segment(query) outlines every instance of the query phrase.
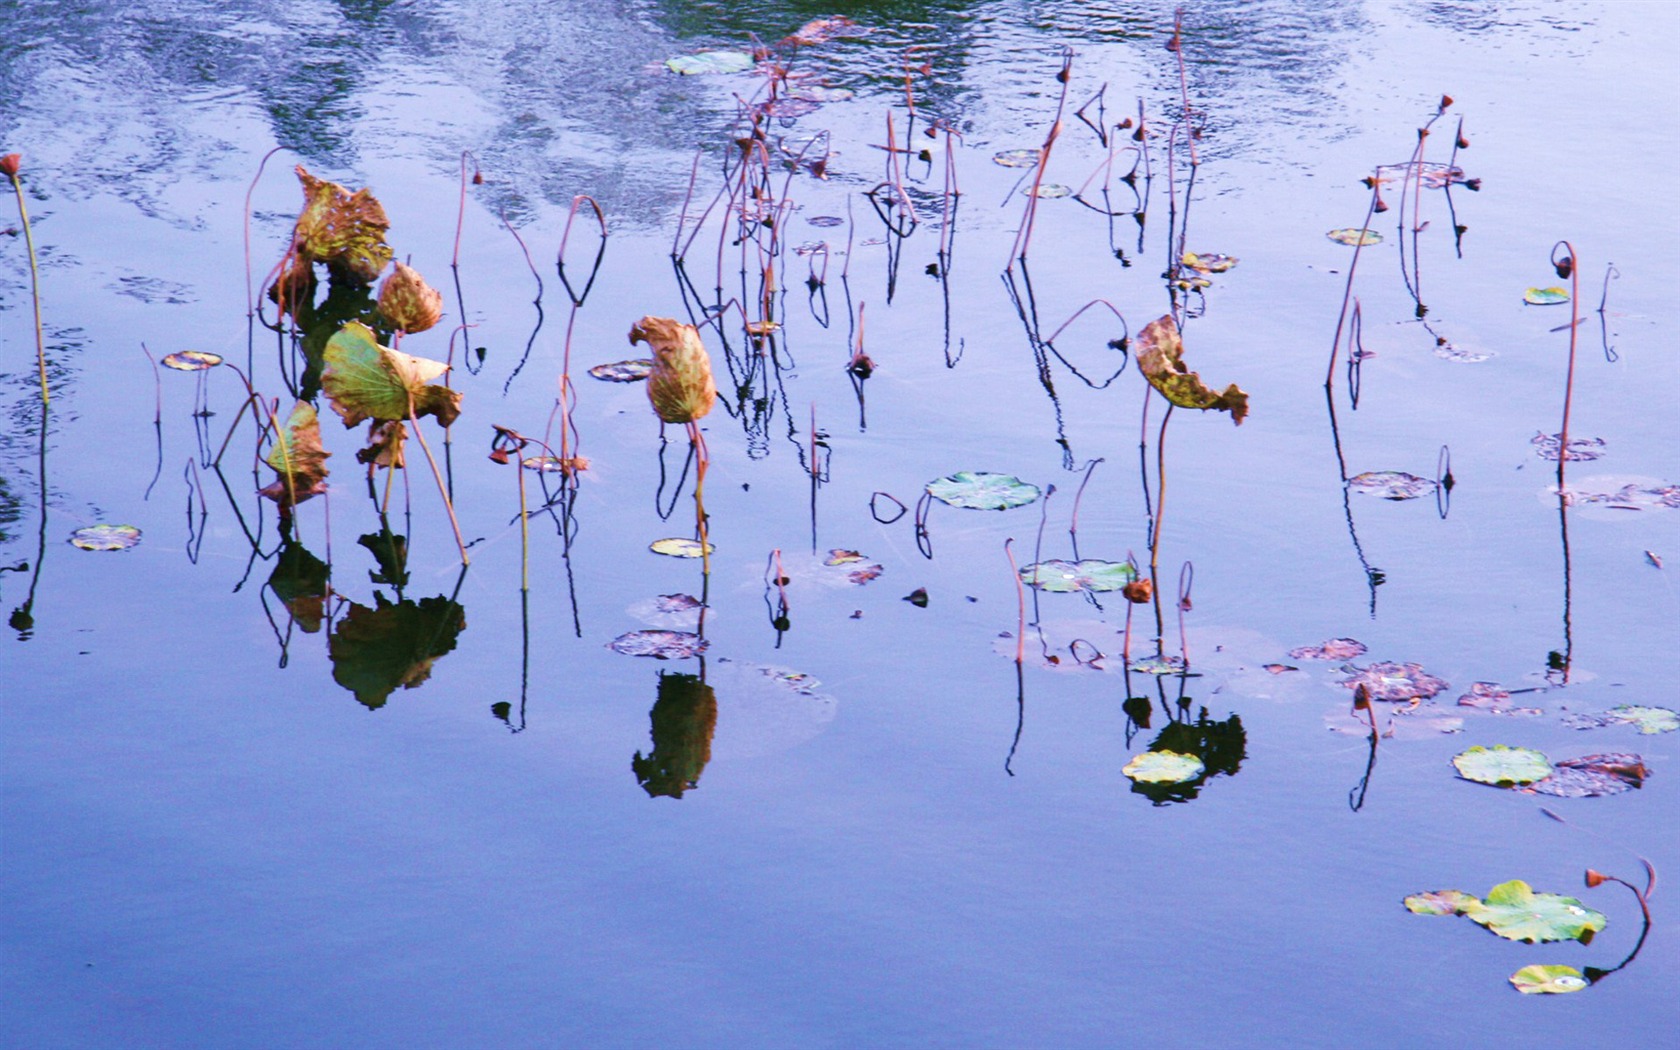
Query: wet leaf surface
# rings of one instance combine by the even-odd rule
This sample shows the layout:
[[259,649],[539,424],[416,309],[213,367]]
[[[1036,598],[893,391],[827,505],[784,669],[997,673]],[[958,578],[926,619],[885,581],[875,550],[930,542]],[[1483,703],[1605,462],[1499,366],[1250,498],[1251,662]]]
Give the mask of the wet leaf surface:
[[1414,499],[1434,492],[1437,487],[1435,481],[1399,471],[1372,471],[1359,474],[1349,478],[1347,484],[1351,491],[1395,501]]
[[1004,510],[1031,504],[1039,498],[1041,489],[1012,475],[989,472],[962,471],[930,482],[925,487],[929,495],[953,507],[988,510]]
[[1057,593],[1106,592],[1118,591],[1138,577],[1137,571],[1127,563],[1087,559],[1076,563],[1059,560],[1031,564],[1020,569],[1019,574],[1023,583],[1040,590]]
[[1529,748],[1496,745],[1490,748],[1478,744],[1455,756],[1452,761],[1460,776],[1467,780],[1498,787],[1523,786],[1546,778],[1552,774],[1552,765],[1543,753]]
[[665,660],[691,658],[705,651],[708,643],[693,632],[666,630],[645,630],[625,633],[608,643],[608,647],[621,654]]
[[1640,755],[1629,753],[1604,753],[1563,760],[1556,763],[1550,776],[1531,785],[1530,790],[1537,793],[1570,798],[1598,797],[1617,794],[1642,787],[1649,772]]
[[79,549],[91,551],[117,551],[130,549],[138,544],[141,538],[141,530],[134,526],[123,524],[98,524],[73,530],[69,542]]
[[1469,905],[1481,903],[1481,899],[1475,895],[1456,890],[1441,890],[1414,894],[1404,898],[1403,903],[1407,909],[1415,914],[1438,916],[1460,915]]
[[1463,915],[1501,937],[1530,943],[1587,939],[1605,927],[1607,920],[1603,914],[1584,905],[1576,898],[1548,893],[1537,893],[1523,880],[1512,880],[1494,887],[1485,899],[1465,906]]
[[1512,701],[1512,694],[1497,683],[1483,682],[1476,682],[1469,687],[1468,691],[1460,696],[1457,701],[1458,706],[1472,708],[1496,714],[1509,715],[1535,716],[1543,713],[1539,708],[1518,706]]
[[1131,663],[1131,669],[1142,673],[1161,676],[1179,675],[1186,672],[1186,666],[1182,656],[1151,656],[1134,659]]
[[1203,253],[1185,252],[1181,260],[1183,265],[1202,273],[1223,273],[1235,267],[1240,260],[1235,257],[1219,253]]
[[1589,982],[1580,971],[1571,966],[1551,964],[1531,964],[1520,969],[1508,979],[1516,990],[1525,994],[1563,994],[1580,991],[1589,986]]

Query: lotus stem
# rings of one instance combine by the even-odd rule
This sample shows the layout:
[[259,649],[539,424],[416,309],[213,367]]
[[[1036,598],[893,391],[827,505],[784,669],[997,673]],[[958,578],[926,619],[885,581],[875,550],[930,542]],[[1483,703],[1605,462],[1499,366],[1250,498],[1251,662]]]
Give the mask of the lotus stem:
[[5,171],[14,191],[18,205],[29,257],[34,326],[41,399],[43,404],[50,404],[50,394],[45,364],[44,339],[39,290],[38,261],[24,195],[18,173],[18,154],[10,154],[0,160],[0,168]]
[[415,411],[412,393],[410,393],[408,419],[413,425],[414,434],[419,441],[423,452],[432,471],[446,510],[460,552],[462,567],[466,568],[470,563],[466,548],[452,504],[441,473],[425,439]]

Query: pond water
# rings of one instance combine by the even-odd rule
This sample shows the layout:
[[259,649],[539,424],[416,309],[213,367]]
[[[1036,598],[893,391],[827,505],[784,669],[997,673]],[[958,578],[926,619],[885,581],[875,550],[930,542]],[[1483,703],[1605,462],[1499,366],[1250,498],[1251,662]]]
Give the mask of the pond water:
[[[803,3],[306,3],[0,3],[0,153],[18,151],[38,263],[50,409],[42,410],[22,219],[0,241],[0,596],[4,605],[3,986],[13,1041],[22,1046],[900,1045],[1657,1045],[1672,1037],[1680,952],[1667,895],[1653,897],[1647,937],[1635,893],[1581,882],[1590,867],[1633,883],[1679,870],[1680,733],[1575,727],[1622,705],[1679,708],[1680,423],[1663,191],[1676,158],[1668,59],[1680,46],[1680,19],[1664,4],[1196,4],[1171,51],[1174,11],[1163,4],[861,3],[796,46],[784,38],[834,11]],[[393,485],[355,461],[364,440],[317,398],[331,477],[282,542],[238,368],[282,417],[311,375],[261,290],[301,207],[292,165],[378,196],[394,250],[444,292],[444,321],[400,348],[452,363],[460,420],[418,424],[451,489],[469,569],[417,442]],[[650,542],[696,533],[688,433],[659,423],[640,384],[599,382],[586,369],[644,354],[625,334],[644,314],[705,321],[721,398],[704,423],[710,565],[650,553]],[[1605,914],[1592,943],[1523,944],[1401,905],[1421,890],[1487,891],[1516,878]],[[1453,756],[1501,744],[1570,756],[1637,752],[1650,777],[1621,795],[1575,799],[1459,779]],[[1138,372],[1150,321],[1182,325],[1187,367],[1248,394],[1248,417],[1167,406]],[[1016,568],[1051,559],[1152,560],[1156,594],[1017,592]],[[581,475],[529,473],[529,584],[523,593],[519,473],[487,459],[497,425],[588,458]],[[965,470],[1016,475],[1041,494],[1003,512],[918,504],[927,483]],[[629,631],[697,629],[677,595],[705,595],[704,656],[660,662],[607,647]],[[1378,663],[1414,663],[1447,685],[1433,700],[1350,707],[1353,668],[1407,696]],[[1566,508],[1537,438],[1559,432],[1577,307],[1571,438],[1601,439],[1600,458],[1568,463]],[[1568,964],[1598,979],[1574,995],[1518,995],[1507,978],[1529,964]],[[1204,771],[1176,786],[1134,782],[1123,769],[1148,750],[1190,753]],[[770,55],[748,71],[677,76],[664,60],[754,44]],[[1571,243],[1577,305],[1525,305],[1524,290],[1561,285],[1555,242]],[[141,530],[132,550],[81,551],[70,534],[103,522]],[[183,349],[220,353],[229,364],[192,375],[148,363]],[[1063,124],[1041,173],[993,157],[1041,147],[1064,98]],[[1375,471],[1407,472],[1415,500],[1361,491]],[[1368,217],[1383,241],[1355,251],[1325,236]],[[1289,651],[1346,636],[1366,651],[1318,661]],[[1236,257],[1202,275],[1182,252]],[[1361,181],[1385,164],[1382,213]]]

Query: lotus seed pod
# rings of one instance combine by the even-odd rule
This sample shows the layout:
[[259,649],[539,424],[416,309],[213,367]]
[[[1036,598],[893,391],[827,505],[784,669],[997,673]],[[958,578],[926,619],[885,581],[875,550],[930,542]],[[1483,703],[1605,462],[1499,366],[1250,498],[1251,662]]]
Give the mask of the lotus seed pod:
[[441,319],[443,302],[441,293],[431,287],[417,271],[401,262],[396,262],[394,270],[382,284],[378,300],[378,310],[381,316],[395,328],[409,334],[421,332],[431,328]]
[[661,420],[667,423],[691,423],[703,417],[713,408],[717,395],[708,354],[695,327],[669,318],[646,316],[634,325],[629,334],[631,345],[644,341],[653,349],[653,366],[647,381],[649,399]]

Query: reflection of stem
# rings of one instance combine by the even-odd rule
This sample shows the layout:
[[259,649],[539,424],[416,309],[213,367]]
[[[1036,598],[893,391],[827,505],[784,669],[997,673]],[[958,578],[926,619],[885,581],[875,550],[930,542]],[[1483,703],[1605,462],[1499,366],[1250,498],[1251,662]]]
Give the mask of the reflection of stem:
[[515,464],[518,481],[520,512],[522,567],[521,580],[522,602],[529,589],[529,532],[525,476],[526,471],[522,462],[515,453]]
[[469,565],[469,558],[453,507],[441,473],[424,437],[422,429],[417,418],[411,393],[409,397],[409,420],[413,425],[415,436],[419,441],[428,463],[433,473],[458,545],[463,569]]
[[1016,673],[1017,681],[1017,724],[1009,753],[1006,758],[1005,768],[1008,775],[1013,777],[1012,762],[1018,748],[1024,727],[1024,667],[1018,660]]
[[1591,983],[1596,983],[1605,977],[1626,967],[1638,956],[1652,928],[1652,918],[1649,906],[1649,898],[1654,890],[1656,879],[1655,869],[1648,860],[1640,857],[1647,874],[1647,885],[1644,892],[1622,878],[1589,870],[1586,877],[1589,889],[1604,881],[1616,882],[1628,888],[1635,896],[1641,909],[1643,922],[1641,933],[1630,953],[1617,965],[1608,969],[1587,968],[1584,974]]
[[28,590],[24,601],[10,616],[9,623],[19,634],[20,641],[27,639],[32,632],[34,623],[32,609],[43,566],[48,520],[48,493],[46,463],[47,437],[50,412],[49,402],[44,399],[41,405],[40,439],[38,452],[40,505],[41,520],[38,535],[38,547]]
[[30,264],[33,311],[41,397],[44,404],[50,400],[45,363],[44,338],[42,323],[39,290],[38,267],[31,226],[20,181],[16,174],[7,172],[17,199],[27,246]]
[[1016,663],[1019,667],[1024,660],[1025,603],[1024,586],[1012,550],[1013,536],[1005,540],[1004,549],[1010,565],[1018,596],[1018,619]]
[[[696,485],[694,496],[696,515],[696,532],[702,555],[703,591],[709,588],[710,566],[710,547],[708,537],[708,523],[703,501],[703,486],[709,463],[709,453],[698,424],[691,420],[687,425],[691,446],[696,454]],[[703,601],[700,615],[703,634],[705,606]]]

